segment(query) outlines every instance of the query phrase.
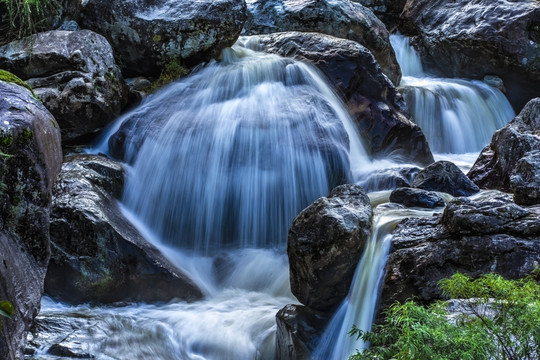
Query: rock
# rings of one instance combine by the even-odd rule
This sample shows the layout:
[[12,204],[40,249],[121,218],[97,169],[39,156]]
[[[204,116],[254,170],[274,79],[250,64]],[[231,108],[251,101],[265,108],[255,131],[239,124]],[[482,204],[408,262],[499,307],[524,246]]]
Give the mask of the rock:
[[475,277],[494,272],[511,279],[523,278],[540,264],[540,207],[522,208],[511,202],[509,195],[495,192],[486,198],[475,200],[460,198],[451,201],[444,214],[425,218],[413,218],[405,220],[399,224],[394,233],[382,295],[382,309],[397,301],[404,301],[411,297],[426,303],[442,298],[437,284],[439,280],[449,277],[458,271]]
[[444,192],[454,196],[469,196],[479,192],[479,188],[471,181],[465,175],[456,165],[448,161],[438,161],[419,172],[413,180],[413,187],[426,190]]
[[540,150],[540,97],[530,101],[516,117],[506,126],[496,132],[493,136],[490,144],[484,148],[473,166],[467,175],[475,184],[484,189],[497,189],[508,192],[511,190],[510,181],[511,174],[521,158],[531,151]]
[[55,117],[60,126],[64,144],[75,141],[80,137],[94,134],[119,115],[127,101],[127,89],[119,69],[115,64],[112,49],[104,37],[88,30],[80,31],[53,31],[37,34],[31,37],[0,47],[0,67],[9,70],[29,83],[40,100]]
[[446,203],[436,192],[412,188],[405,187],[401,187],[394,190],[390,195],[390,202],[401,204],[408,207],[416,207],[429,208],[444,207]]
[[514,195],[514,201],[518,204],[526,206],[540,204],[540,151],[536,151],[525,154],[527,155],[519,160],[510,178],[510,183],[511,189]]
[[318,344],[320,337],[332,315],[330,314],[317,312],[307,307],[299,305],[287,305],[277,313],[276,318],[277,325],[276,340],[277,359],[282,360],[312,360],[311,354],[316,344]]
[[326,35],[311,33],[290,32],[252,37],[246,41],[249,45],[265,51],[310,62],[323,72],[343,99],[363,138],[367,143],[367,149],[375,157],[386,158],[390,157],[401,162],[416,163],[424,166],[433,162],[433,157],[421,129],[408,118],[406,105],[400,93],[382,72],[369,50],[353,41],[341,39]]
[[383,22],[392,33],[397,31],[397,25],[400,21],[400,15],[405,5],[406,0],[351,0],[351,1],[359,3],[368,8],[372,10],[377,17]]
[[291,289],[293,293],[301,303],[314,310],[327,311],[337,307],[348,293],[355,270],[371,230],[372,209],[369,199],[358,185],[341,185],[332,190],[328,197],[320,198],[300,213],[294,220],[289,232],[287,253],[289,257]]
[[0,81],[0,162],[0,263],[2,267],[0,274],[0,300],[7,300],[13,304],[15,311],[12,319],[3,319],[0,341],[0,358],[9,360],[22,359],[26,334],[39,310],[45,274],[50,254],[49,229],[49,214],[51,199],[51,187],[60,168],[62,159],[60,139],[60,133],[53,117],[41,103],[35,99],[27,89],[11,83]]
[[514,1],[504,0],[458,0],[449,2],[445,0],[407,0],[401,15],[400,30],[407,35],[416,35],[423,46],[423,56],[430,71],[435,71],[446,77],[461,77],[482,79],[486,75],[496,75],[502,78],[507,90],[507,96],[517,112],[531,99],[540,95],[540,89],[537,85],[540,80],[540,2],[533,0]]
[[169,301],[176,297],[188,301],[198,299],[202,296],[200,289],[180,270],[163,257],[157,249],[147,242],[123,215],[112,195],[121,193],[123,170],[119,164],[96,155],[76,155],[66,159],[53,191],[54,196],[51,217],[51,233],[52,253],[45,283],[45,292],[53,297],[70,303],[93,302],[108,303],[118,301]]
[[401,77],[401,72],[389,40],[389,33],[384,25],[370,10],[359,4],[348,0],[247,0],[247,11],[248,17],[245,24],[243,35],[256,35],[290,31],[307,32],[313,32],[330,35],[340,38],[352,40],[366,47],[372,52],[383,71],[395,85],[399,84]]
[[218,56],[223,48],[230,46],[236,41],[245,21],[245,0],[204,0],[200,1],[182,0],[178,1],[156,0],[142,0],[126,2],[103,0],[90,0],[85,2],[82,11],[81,26],[103,34],[109,41],[124,67],[123,71],[126,76],[159,76],[165,64],[175,60],[185,66],[193,66]]
[[367,193],[376,191],[391,190],[398,188],[411,187],[414,178],[421,169],[414,166],[405,166],[401,167],[379,169],[374,171],[365,176],[365,179],[360,181],[358,184],[362,186]]

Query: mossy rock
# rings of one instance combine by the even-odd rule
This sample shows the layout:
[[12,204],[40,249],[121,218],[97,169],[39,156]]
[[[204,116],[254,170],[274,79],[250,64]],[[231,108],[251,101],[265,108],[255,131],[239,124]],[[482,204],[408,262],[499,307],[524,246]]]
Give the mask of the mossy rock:
[[3,81],[13,83],[23,87],[29,90],[35,98],[37,98],[31,86],[27,83],[15,75],[5,70],[0,69],[0,80]]

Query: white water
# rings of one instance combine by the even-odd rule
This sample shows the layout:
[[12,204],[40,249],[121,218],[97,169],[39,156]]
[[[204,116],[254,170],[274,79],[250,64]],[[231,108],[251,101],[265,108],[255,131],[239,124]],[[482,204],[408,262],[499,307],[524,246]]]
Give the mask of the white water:
[[400,35],[390,35],[391,42],[402,70],[403,76],[400,87],[410,111],[413,119],[422,129],[434,153],[451,153],[456,154],[478,152],[489,143],[494,132],[505,125],[515,114],[509,102],[501,91],[484,83],[479,81],[459,79],[443,79],[430,76],[424,72],[421,61],[418,55],[410,44],[408,38]]

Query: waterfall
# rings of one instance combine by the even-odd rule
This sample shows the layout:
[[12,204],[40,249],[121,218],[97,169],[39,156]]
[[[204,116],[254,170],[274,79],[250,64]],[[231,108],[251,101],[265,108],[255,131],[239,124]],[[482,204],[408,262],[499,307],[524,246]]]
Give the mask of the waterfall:
[[494,132],[505,125],[515,114],[509,102],[501,91],[480,81],[457,79],[445,79],[433,77],[424,72],[420,58],[411,45],[408,38],[400,35],[391,35],[390,39],[403,73],[400,89],[403,94],[413,119],[421,127],[433,152],[460,154],[480,151],[483,147],[489,143]]
[[370,331],[376,312],[376,308],[382,283],[384,272],[392,237],[390,233],[399,222],[408,217],[432,216],[433,211],[426,211],[406,209],[395,209],[387,208],[384,204],[375,208],[373,226],[373,231],[365,247],[364,252],[356,270],[349,293],[330,321],[322,336],[320,342],[314,352],[313,360],[345,360],[355,353],[357,349],[362,349],[365,345],[348,334],[355,324],[362,331]]
[[[326,195],[334,186],[350,181],[351,172],[350,165],[360,166],[369,160],[344,105],[324,82],[315,69],[303,63],[273,55],[258,53],[239,46],[224,51],[222,62],[211,64],[195,74],[168,87],[122,118],[116,134],[108,141],[112,148],[119,148],[126,161],[133,163],[124,193],[123,203],[166,243],[208,254],[228,248],[284,247],[291,222],[300,211],[320,196]],[[125,140],[121,146],[117,144],[119,138]]]

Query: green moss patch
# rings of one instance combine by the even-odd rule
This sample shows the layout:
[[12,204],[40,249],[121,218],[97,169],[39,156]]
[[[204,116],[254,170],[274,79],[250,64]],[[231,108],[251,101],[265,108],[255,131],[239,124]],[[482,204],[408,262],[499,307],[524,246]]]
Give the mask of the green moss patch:
[[13,83],[23,87],[29,90],[35,98],[37,98],[31,86],[25,82],[15,75],[7,71],[0,69],[0,80],[3,81]]

